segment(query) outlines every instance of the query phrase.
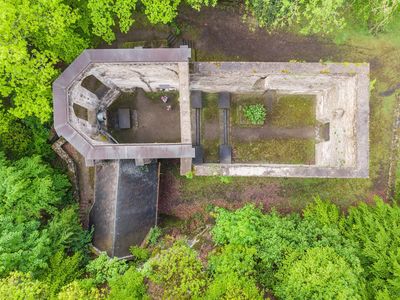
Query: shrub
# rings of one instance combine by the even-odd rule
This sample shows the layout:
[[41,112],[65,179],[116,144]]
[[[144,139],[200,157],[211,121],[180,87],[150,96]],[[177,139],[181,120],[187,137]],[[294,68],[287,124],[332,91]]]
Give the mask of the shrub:
[[151,245],[155,245],[160,237],[161,237],[162,233],[162,231],[159,227],[155,226],[156,227],[151,228],[149,233],[148,242]]
[[104,295],[101,291],[94,287],[87,287],[86,288],[84,284],[80,284],[83,282],[81,281],[73,281],[73,282],[63,287],[58,295],[56,299],[61,300],[98,300],[105,299]]
[[164,298],[187,298],[199,296],[206,284],[206,279],[201,262],[197,257],[197,253],[192,249],[183,241],[178,241],[170,248],[165,250],[161,250],[160,254],[154,257],[148,261],[148,267],[150,268],[149,277],[155,283],[160,284],[164,291]]
[[257,250],[255,254],[256,267],[257,271],[257,281],[266,287],[272,289],[276,283],[274,275],[277,270],[281,267],[286,254],[296,251],[304,251],[311,247],[331,247],[335,249],[339,255],[345,258],[347,263],[358,272],[361,268],[360,263],[356,251],[351,242],[345,239],[337,227],[331,226],[324,226],[311,218],[311,216],[307,219],[301,219],[299,215],[295,214],[287,216],[281,216],[275,212],[265,215],[258,209],[251,205],[247,205],[242,208],[232,212],[219,208],[215,209],[215,225],[212,230],[213,240],[220,245],[230,244],[236,247],[240,246],[253,247]]
[[75,253],[74,255],[69,257],[65,255],[63,249],[54,255],[50,260],[50,265],[44,280],[49,287],[49,294],[52,296],[56,296],[63,286],[68,284],[79,277],[83,274],[83,270],[81,268],[82,258],[82,254],[79,252]]
[[250,246],[256,244],[259,239],[259,230],[263,221],[263,213],[252,205],[247,205],[233,212],[231,212],[222,208],[216,208],[213,214],[216,218],[215,225],[212,229],[212,233],[213,239],[217,244],[222,245],[228,243],[230,243]]
[[33,279],[29,273],[25,274],[20,272],[12,272],[6,278],[0,279],[0,298],[10,300],[35,300],[48,299],[47,286],[39,281]]
[[222,275],[217,275],[209,285],[205,294],[203,298],[208,300],[230,299],[253,300],[260,300],[264,299],[263,294],[258,290],[257,285],[254,279],[241,276],[235,273],[229,273]]
[[274,290],[275,295],[283,299],[364,299],[363,291],[365,287],[359,278],[361,274],[357,272],[347,263],[345,259],[338,255],[332,247],[318,247],[308,249],[305,253],[301,252],[294,252],[287,257],[283,263],[283,265],[276,274],[278,282]]
[[369,206],[362,202],[358,207],[350,208],[346,221],[344,233],[356,247],[358,256],[365,271],[365,276],[367,280],[367,289],[372,298],[378,298],[378,295],[389,294],[393,298],[397,298],[400,293],[400,225],[400,206],[385,204],[382,199],[376,198],[376,206]]
[[252,104],[254,105],[249,105],[244,107],[243,110],[244,116],[249,120],[251,124],[256,125],[263,125],[265,121],[266,117],[266,111],[265,107],[261,104]]
[[209,270],[213,277],[208,287],[204,298],[209,299],[263,299],[262,294],[257,287],[256,280],[254,276],[256,271],[255,268],[256,265],[255,258],[257,250],[253,247],[249,248],[244,246],[227,244],[216,253],[209,257]]
[[234,273],[238,275],[248,277],[254,275],[255,271],[254,270],[256,264],[255,259],[257,249],[253,247],[244,247],[246,246],[228,244],[221,248],[217,253],[210,256],[208,262],[209,260],[209,268],[212,274],[221,275],[230,274]]
[[323,227],[325,225],[329,226],[333,225],[335,226],[339,226],[343,225],[344,219],[343,219],[337,206],[329,201],[323,201],[319,198],[315,198],[313,203],[309,204],[303,211],[303,215],[305,220],[311,220],[316,222]]
[[108,281],[114,277],[118,275],[122,275],[126,271],[128,267],[124,260],[120,260],[117,258],[109,258],[105,252],[104,252],[94,260],[89,263],[86,268],[90,275],[93,281],[93,284],[97,285],[102,284]]
[[112,278],[109,282],[110,292],[108,300],[113,300],[113,299],[117,300],[124,299],[128,300],[130,299],[134,300],[139,299],[150,299],[147,295],[147,291],[146,287],[144,283],[144,276],[133,267],[131,267],[122,275],[116,276]]
[[146,261],[149,258],[150,254],[148,250],[140,247],[138,246],[131,246],[129,250],[132,255],[134,256],[133,260],[137,263],[142,263]]

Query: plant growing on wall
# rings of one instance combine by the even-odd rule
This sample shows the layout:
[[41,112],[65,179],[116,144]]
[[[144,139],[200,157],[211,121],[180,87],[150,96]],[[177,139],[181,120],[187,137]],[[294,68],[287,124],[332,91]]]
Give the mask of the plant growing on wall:
[[252,125],[263,125],[265,121],[266,117],[266,108],[261,104],[251,104],[253,105],[248,105],[243,108],[243,112],[246,119],[250,121]]

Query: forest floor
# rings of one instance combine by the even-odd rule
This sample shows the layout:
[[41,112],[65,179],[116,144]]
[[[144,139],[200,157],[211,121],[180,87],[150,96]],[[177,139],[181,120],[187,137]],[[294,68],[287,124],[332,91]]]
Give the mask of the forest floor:
[[[284,32],[271,33],[259,28],[253,29],[251,24],[243,22],[242,15],[238,8],[222,8],[204,9],[199,12],[184,8],[180,13],[177,22],[183,37],[194,42],[196,53],[195,59],[201,61],[256,61],[279,62],[287,61],[324,62],[369,62],[371,70],[370,123],[370,179],[309,179],[287,178],[194,177],[190,179],[179,175],[177,161],[162,161],[159,212],[185,219],[193,217],[201,219],[210,204],[236,208],[248,202],[262,205],[267,210],[274,208],[282,212],[299,211],[316,197],[332,200],[344,209],[360,201],[371,202],[376,195],[386,199],[389,176],[389,167],[394,156],[390,153],[397,150],[392,148],[394,117],[398,102],[396,97],[400,80],[397,73],[400,68],[400,40],[388,35],[375,37],[356,31],[349,31],[330,39],[316,36],[306,37]],[[153,27],[142,22],[136,22],[137,27],[126,34],[119,34],[113,46],[118,46],[123,42],[165,37],[168,32],[165,26]]]

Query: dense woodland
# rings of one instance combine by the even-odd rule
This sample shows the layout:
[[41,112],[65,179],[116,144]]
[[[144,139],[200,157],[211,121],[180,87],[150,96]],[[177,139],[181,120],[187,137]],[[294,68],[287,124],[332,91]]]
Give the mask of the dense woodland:
[[[198,10],[205,6],[225,5],[214,0],[76,0],[0,0],[0,283],[0,299],[144,299],[156,296],[169,299],[260,299],[268,297],[283,299],[398,299],[400,294],[400,209],[395,200],[388,204],[377,198],[373,205],[359,204],[343,212],[330,202],[317,199],[302,212],[283,215],[276,212],[264,213],[258,208],[249,204],[233,212],[213,206],[209,211],[212,226],[205,232],[213,246],[206,257],[201,257],[200,252],[184,237],[175,238],[156,228],[151,232],[147,248],[132,247],[133,260],[129,262],[110,259],[104,254],[94,259],[89,250],[91,233],[83,230],[79,223],[76,201],[72,197],[70,182],[62,170],[54,166],[55,155],[51,149],[49,139],[52,120],[52,105],[51,84],[61,71],[85,49],[114,41],[117,31],[126,32],[135,26],[135,16],[145,16],[150,24],[166,24],[179,31],[174,21],[183,6]],[[237,3],[244,19],[251,24],[265,28],[266,32],[289,31],[301,35],[316,35],[327,38],[350,27],[374,35],[391,30],[400,15],[400,2],[395,0],[297,0],[247,0]]]

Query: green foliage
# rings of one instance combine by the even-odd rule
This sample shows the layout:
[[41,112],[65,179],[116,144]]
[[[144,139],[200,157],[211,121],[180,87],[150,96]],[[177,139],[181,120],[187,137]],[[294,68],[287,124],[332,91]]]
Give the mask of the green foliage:
[[108,299],[113,300],[113,299],[117,300],[124,299],[128,300],[145,299],[150,299],[147,295],[147,291],[146,287],[144,283],[144,277],[141,273],[137,271],[135,267],[130,267],[123,275],[119,275],[114,277],[109,281],[110,293]]
[[89,234],[81,228],[78,222],[77,207],[69,207],[59,212],[59,207],[70,185],[65,175],[61,175],[42,162],[39,157],[25,158],[12,163],[0,155],[0,256],[2,263],[0,267],[0,275],[3,276],[12,270],[17,270],[25,272],[33,272],[34,276],[47,269],[49,260],[56,252],[68,249],[73,251],[84,250],[90,238]]
[[135,263],[142,263],[146,261],[150,256],[150,254],[148,250],[140,247],[138,246],[131,246],[129,250],[132,255],[134,256],[133,261],[134,259]]
[[62,250],[59,250],[50,260],[49,268],[45,276],[44,281],[47,284],[49,293],[53,297],[57,295],[61,288],[79,277],[83,274],[82,268],[82,253],[78,252],[71,256],[66,256]]
[[194,175],[194,173],[195,172],[191,171],[187,173],[186,172],[185,177],[188,179],[193,179]]
[[263,299],[262,294],[258,289],[255,277],[255,265],[256,249],[244,247],[245,246],[227,244],[216,254],[214,254],[209,257],[209,269],[212,275],[212,279],[205,293],[205,299]]
[[395,17],[399,15],[400,11],[400,1],[376,0],[353,0],[352,14],[353,18],[355,15],[357,22],[370,30],[373,34],[384,31],[388,27]]
[[96,288],[94,287],[84,287],[86,286],[81,283],[81,281],[73,281],[73,282],[63,287],[56,299],[61,300],[96,300],[105,299],[104,293],[103,293]]
[[150,23],[155,24],[160,23],[167,24],[173,21],[178,14],[177,10],[181,0],[143,0],[141,1],[145,8],[145,13]]
[[324,201],[319,198],[315,198],[313,203],[309,204],[303,211],[303,215],[306,220],[311,220],[317,222],[320,226],[328,225],[326,226],[336,225],[338,226],[343,224],[344,220],[340,214],[338,207],[332,203],[328,201]]
[[78,211],[78,207],[76,204],[67,207],[55,214],[54,218],[49,222],[47,231],[50,238],[52,242],[52,248],[56,251],[59,249],[68,249],[73,252],[81,252],[85,256],[87,253],[87,247],[91,240],[91,232],[84,230],[81,225],[79,219]]
[[227,184],[231,183],[231,178],[227,176],[220,176],[219,178],[221,183]]
[[250,246],[256,244],[259,239],[258,232],[259,229],[262,225],[263,215],[261,211],[250,205],[247,205],[231,213],[224,209],[220,208],[216,208],[214,214],[216,218],[215,225],[212,230],[213,239],[217,244],[221,245],[229,243]]
[[237,275],[236,273],[228,273],[226,277],[221,275],[216,276],[211,282],[208,286],[207,290],[204,296],[204,299],[214,300],[225,299],[255,300],[260,300],[264,299],[263,295],[258,289],[255,281],[246,277]]
[[126,33],[134,22],[132,15],[138,1],[134,0],[88,0],[87,6],[90,14],[90,18],[93,26],[92,30],[95,35],[100,37],[108,43],[110,44],[115,39],[115,35],[113,31],[115,23],[115,16],[117,16],[119,21],[119,27],[122,32]]
[[360,280],[360,272],[355,272],[343,257],[338,255],[333,248],[327,247],[310,248],[304,252],[292,252],[285,260],[282,266],[276,274],[278,279],[278,283],[274,289],[275,295],[283,299],[364,299],[363,294],[364,286]]
[[0,156],[0,214],[12,215],[16,222],[21,222],[33,218],[40,218],[43,213],[51,215],[57,211],[57,205],[59,205],[70,185],[66,176],[56,172],[47,165],[43,163],[39,157],[24,158],[12,164]]
[[171,247],[165,250],[163,250],[156,256],[150,259],[147,263],[147,267],[150,268],[149,275],[150,280],[160,285],[164,290],[164,298],[177,298],[179,299],[199,296],[206,284],[206,277],[201,262],[197,257],[197,253],[192,249],[183,241],[178,241]]
[[349,214],[346,220],[344,234],[357,246],[358,254],[366,274],[368,292],[373,298],[377,298],[381,294],[389,294],[391,298],[397,298],[400,293],[400,234],[400,206],[386,204],[380,199],[376,197],[376,206],[371,206],[361,203],[358,207],[354,207],[349,210]]
[[373,33],[381,32],[386,29],[400,11],[400,6],[398,1],[377,0],[357,0],[353,1],[337,0],[314,0],[292,1],[260,0],[246,0],[245,4],[247,12],[254,16],[260,26],[265,27],[272,31],[286,27],[293,28],[303,34],[329,34],[344,29],[348,23],[356,23],[369,30]]
[[162,235],[162,230],[158,226],[154,226],[156,227],[151,228],[149,233],[148,242],[151,245],[155,245],[159,239]]
[[[66,271],[67,267],[73,269],[74,261],[81,261],[81,255],[65,257],[65,266],[61,260],[60,254],[66,251],[74,252],[81,251],[85,254],[90,238],[90,234],[82,229],[79,223],[76,205],[66,207],[60,211],[62,200],[65,200],[69,184],[66,176],[61,175],[47,165],[43,163],[39,157],[27,157],[15,162],[5,160],[4,155],[0,155],[0,259],[2,263],[0,267],[0,276],[5,276],[9,271],[16,270],[27,272],[32,272],[34,276],[42,275],[46,270],[51,273],[55,267],[63,268],[64,276],[73,276]],[[60,281],[53,278],[52,283],[61,285]],[[50,271],[48,269],[50,260]]]
[[250,124],[259,125],[263,125],[265,121],[266,117],[266,110],[263,104],[253,104],[251,105],[245,106],[243,109],[244,116],[252,123]]
[[32,279],[30,273],[26,274],[19,272],[12,272],[6,278],[0,279],[0,299],[15,300],[35,300],[48,299],[47,286],[39,281]]
[[0,277],[4,276],[13,270],[17,270],[25,272],[37,272],[47,268],[47,262],[52,253],[49,250],[51,243],[46,231],[41,230],[39,221],[28,221],[24,223],[15,223],[11,216],[0,215],[0,261],[2,262],[0,265]]
[[232,212],[227,211],[223,209],[216,209],[216,223],[212,231],[213,238],[216,243],[221,245],[230,244],[237,246],[253,247],[257,250],[255,259],[259,263],[256,265],[258,281],[268,288],[272,288],[276,285],[274,274],[281,266],[287,254],[296,251],[304,251],[312,247],[332,247],[340,255],[345,258],[347,263],[351,265],[358,273],[361,269],[359,260],[356,254],[356,250],[351,243],[342,236],[337,226],[328,226],[310,218],[302,220],[299,215],[293,214],[285,217],[281,216],[274,212],[269,214],[265,215],[258,209],[251,205],[247,205],[242,208]]
[[104,252],[94,260],[90,261],[86,268],[87,272],[89,273],[91,278],[94,285],[99,285],[104,283],[116,276],[121,275],[128,269],[128,267],[124,260],[120,260],[117,258],[110,258]]
[[42,122],[49,121],[51,116],[51,83],[58,73],[54,66],[60,59],[69,62],[73,60],[80,52],[88,46],[88,40],[77,33],[77,23],[79,15],[77,10],[73,10],[61,0],[48,1],[42,0],[31,1],[17,0],[3,0],[0,4],[0,107],[5,108],[8,113],[20,120],[30,116],[35,116]]
[[198,10],[198,11],[204,6],[208,6],[215,7],[217,3],[217,0],[186,0],[186,3],[194,9]]

